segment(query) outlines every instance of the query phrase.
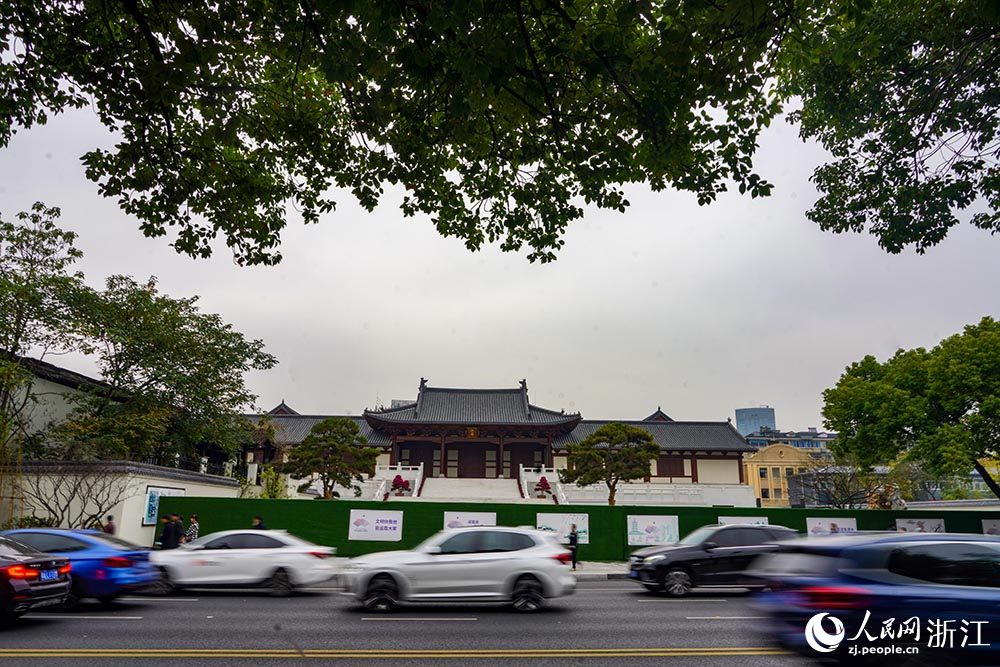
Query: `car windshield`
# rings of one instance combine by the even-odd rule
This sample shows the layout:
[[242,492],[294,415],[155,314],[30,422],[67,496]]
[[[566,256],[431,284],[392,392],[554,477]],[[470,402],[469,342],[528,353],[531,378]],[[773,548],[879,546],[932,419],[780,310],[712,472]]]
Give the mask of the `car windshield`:
[[679,541],[678,544],[685,545],[690,545],[699,544],[703,542],[718,529],[714,526],[706,526],[697,529]]
[[10,538],[0,536],[0,556],[9,556],[13,555],[22,556],[37,556],[42,553],[36,549],[28,545]]

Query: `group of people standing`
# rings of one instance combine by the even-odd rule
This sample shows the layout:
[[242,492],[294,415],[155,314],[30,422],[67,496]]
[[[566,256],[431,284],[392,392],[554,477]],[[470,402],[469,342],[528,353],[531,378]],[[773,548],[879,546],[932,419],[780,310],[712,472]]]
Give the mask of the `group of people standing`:
[[200,528],[198,516],[192,513],[189,518],[189,524],[186,528],[179,514],[175,513],[161,517],[162,530],[159,541],[161,549],[176,549],[179,545],[198,539]]

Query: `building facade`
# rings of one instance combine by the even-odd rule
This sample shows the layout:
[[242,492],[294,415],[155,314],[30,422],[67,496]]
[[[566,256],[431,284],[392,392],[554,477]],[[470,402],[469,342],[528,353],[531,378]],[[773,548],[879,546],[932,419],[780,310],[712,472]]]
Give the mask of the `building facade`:
[[836,440],[838,434],[829,432],[821,432],[811,426],[807,431],[791,431],[785,432],[765,429],[753,432],[746,436],[746,442],[756,449],[760,449],[773,444],[783,443],[801,449],[820,453],[824,455],[829,451],[829,445]]
[[817,468],[817,458],[806,451],[788,444],[772,444],[746,456],[744,464],[746,482],[753,487],[755,496],[761,507],[790,507],[790,485],[797,476]]
[[[416,401],[396,401],[393,407],[365,410],[361,416],[346,416],[356,422],[369,445],[381,449],[380,465],[422,466],[425,477],[457,478],[516,479],[522,467],[566,467],[568,445],[579,442],[604,425],[617,422],[638,426],[650,432],[661,449],[661,456],[651,464],[649,482],[660,483],[695,484],[699,483],[744,484],[743,454],[753,450],[729,422],[686,422],[673,420],[659,409],[642,420],[586,420],[578,413],[566,413],[533,405],[529,400],[526,381],[511,389],[468,389],[431,387],[421,378]],[[294,447],[308,435],[313,425],[332,415],[299,415],[284,403],[267,415],[268,435],[250,455],[249,462],[267,463],[270,457]]]
[[741,435],[745,437],[752,433],[764,429],[775,431],[776,426],[774,409],[768,406],[761,406],[753,408],[741,408],[735,410],[736,420],[736,429]]

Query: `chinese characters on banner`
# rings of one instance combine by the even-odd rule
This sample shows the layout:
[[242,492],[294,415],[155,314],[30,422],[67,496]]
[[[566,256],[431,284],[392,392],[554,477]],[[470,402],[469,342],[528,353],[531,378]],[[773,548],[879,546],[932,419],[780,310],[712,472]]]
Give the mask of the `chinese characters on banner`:
[[446,529],[470,526],[496,526],[496,513],[490,512],[444,512],[444,528]]
[[821,518],[806,518],[807,534],[810,536],[815,536],[836,534],[843,533],[851,533],[857,531],[857,523],[855,518],[837,517],[825,517]]
[[348,540],[377,541],[400,541],[402,537],[403,511],[385,511],[351,510],[348,529]]

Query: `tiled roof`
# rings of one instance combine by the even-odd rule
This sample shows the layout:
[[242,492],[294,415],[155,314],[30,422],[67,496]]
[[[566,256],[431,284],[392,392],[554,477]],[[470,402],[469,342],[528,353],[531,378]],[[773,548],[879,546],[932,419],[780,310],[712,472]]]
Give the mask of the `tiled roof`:
[[483,425],[494,424],[556,425],[570,423],[580,418],[576,413],[568,414],[531,405],[528,400],[526,383],[522,380],[520,388],[508,389],[465,389],[428,387],[422,378],[416,403],[393,408],[365,411],[365,415],[381,421],[394,423],[469,424]]
[[289,406],[282,400],[280,404],[268,412],[268,414],[275,415],[298,415],[300,414]]
[[[268,422],[275,431],[274,440],[276,444],[298,444],[309,435],[313,426],[321,421],[334,417],[340,417],[349,419],[357,423],[360,428],[359,434],[367,439],[369,444],[378,446],[391,444],[389,436],[385,433],[373,430],[362,416],[299,415],[295,415],[268,415]],[[246,416],[256,425],[259,420],[259,416],[250,415]]]
[[664,413],[659,405],[656,411],[650,415],[646,417],[643,421],[663,421],[670,422],[674,420]]
[[556,437],[553,441],[553,447],[555,451],[565,450],[566,445],[580,442],[603,426],[612,423],[622,423],[642,428],[651,434],[663,451],[687,451],[746,452],[755,451],[755,447],[749,446],[730,422],[677,422],[592,420],[582,420],[571,433]]

